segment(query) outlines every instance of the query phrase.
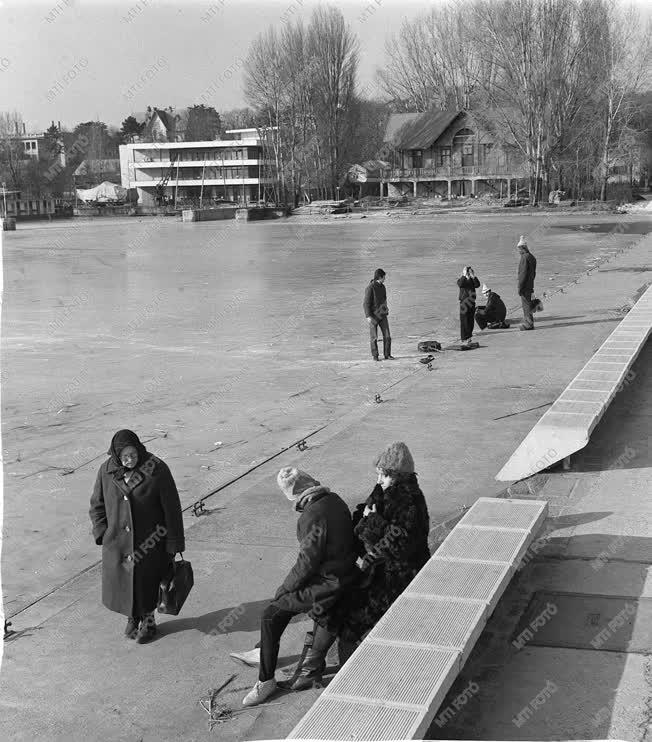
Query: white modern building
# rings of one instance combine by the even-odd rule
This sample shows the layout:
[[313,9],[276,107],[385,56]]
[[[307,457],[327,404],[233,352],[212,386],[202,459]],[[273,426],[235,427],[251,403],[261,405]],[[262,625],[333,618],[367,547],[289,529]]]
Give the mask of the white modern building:
[[200,203],[205,206],[224,200],[242,203],[254,203],[267,197],[265,191],[273,186],[271,163],[267,152],[268,148],[257,128],[229,130],[225,132],[227,139],[210,141],[134,143],[120,146],[120,159],[121,181],[123,187],[137,190],[139,203],[148,207],[164,203],[182,205]]

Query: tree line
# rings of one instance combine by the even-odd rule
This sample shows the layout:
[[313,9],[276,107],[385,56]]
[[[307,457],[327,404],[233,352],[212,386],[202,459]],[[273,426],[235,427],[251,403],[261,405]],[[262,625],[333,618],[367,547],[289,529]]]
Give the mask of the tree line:
[[434,109],[471,110],[506,148],[517,151],[529,171],[531,200],[538,202],[549,189],[567,190],[577,197],[607,197],[608,178],[614,167],[631,161],[640,148],[650,144],[650,95],[641,95],[649,84],[651,28],[633,8],[625,9],[613,0],[475,0],[466,3],[446,2],[407,20],[386,40],[386,58],[376,77],[382,95],[371,100],[358,93],[357,78],[359,42],[336,7],[321,7],[314,11],[307,26],[300,20],[285,23],[280,31],[271,27],[252,42],[245,64],[245,94],[258,125],[271,131],[280,192],[295,200],[304,193],[333,197],[349,165],[378,155],[384,123],[391,112],[424,112]]
[[[475,117],[506,150],[515,151],[528,169],[530,198],[537,203],[550,190],[565,190],[574,198],[607,198],[610,175],[618,168],[625,171],[641,154],[652,152],[651,23],[642,24],[639,13],[612,0],[450,0],[407,19],[386,41],[384,62],[377,71],[373,96],[358,85],[360,42],[336,6],[318,6],[307,20],[289,18],[259,34],[249,47],[244,66],[243,91],[248,106],[218,113],[214,107],[200,104],[184,110],[181,127],[186,141],[213,140],[232,128],[258,127],[265,142],[276,201],[295,203],[302,199],[335,198],[343,184],[350,165],[376,158],[383,150],[385,125],[392,112],[425,112],[435,109],[473,110]],[[66,168],[48,181],[48,163],[25,157],[12,133],[22,118],[16,112],[0,114],[0,177],[18,190],[26,188],[36,194],[71,189],[72,172],[83,159],[117,159],[119,144],[147,138],[147,122],[128,115],[119,129],[100,122],[82,122],[68,133],[52,125],[45,136],[44,160],[62,149],[68,154]]]
[[378,74],[385,93],[396,110],[426,111],[430,108],[476,109],[485,113],[487,126],[508,145],[517,148],[529,169],[531,198],[536,202],[551,188],[571,191],[575,197],[606,197],[608,178],[614,166],[628,162],[640,146],[650,148],[651,97],[640,94],[650,86],[651,23],[642,24],[639,12],[610,0],[479,0],[469,4],[446,3],[403,23],[399,31],[386,41],[387,64]]

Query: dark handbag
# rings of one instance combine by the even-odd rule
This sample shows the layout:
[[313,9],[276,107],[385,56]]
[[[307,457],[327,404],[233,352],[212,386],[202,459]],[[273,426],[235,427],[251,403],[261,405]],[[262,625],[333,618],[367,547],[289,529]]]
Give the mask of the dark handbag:
[[160,582],[158,602],[158,612],[163,614],[178,615],[194,584],[194,579],[192,567],[190,562],[183,559],[183,554],[180,561],[173,561],[170,571],[166,577]]

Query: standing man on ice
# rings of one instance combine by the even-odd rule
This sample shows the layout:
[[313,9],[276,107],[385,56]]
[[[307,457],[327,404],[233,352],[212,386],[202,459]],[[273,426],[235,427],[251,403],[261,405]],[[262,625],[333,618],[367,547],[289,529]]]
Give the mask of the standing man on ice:
[[520,259],[518,271],[518,293],[521,299],[523,314],[523,321],[519,326],[520,331],[534,330],[534,324],[532,306],[532,297],[534,290],[534,281],[536,274],[536,268],[537,262],[535,256],[530,253],[525,238],[521,234],[517,247],[520,254]]
[[388,360],[395,360],[391,353],[391,336],[387,317],[389,313],[387,302],[386,289],[384,285],[386,274],[383,269],[379,268],[375,271],[373,280],[366,287],[363,305],[366,319],[369,325],[371,352],[374,361],[379,361],[379,357],[377,340],[378,328],[382,331],[384,358]]

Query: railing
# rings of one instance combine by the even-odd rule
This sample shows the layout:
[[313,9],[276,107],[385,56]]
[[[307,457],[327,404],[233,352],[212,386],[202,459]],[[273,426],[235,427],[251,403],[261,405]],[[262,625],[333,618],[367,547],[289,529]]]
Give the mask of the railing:
[[445,178],[466,177],[474,176],[487,178],[500,177],[504,178],[511,177],[526,177],[521,166],[510,167],[506,165],[489,165],[485,166],[476,165],[467,166],[424,168],[405,168],[380,170],[380,176],[382,180],[413,179],[425,179],[439,177]]

